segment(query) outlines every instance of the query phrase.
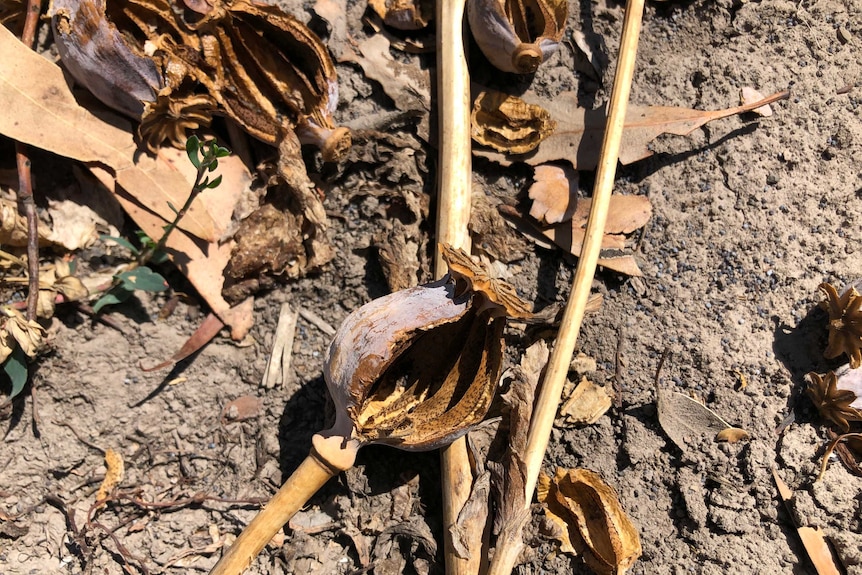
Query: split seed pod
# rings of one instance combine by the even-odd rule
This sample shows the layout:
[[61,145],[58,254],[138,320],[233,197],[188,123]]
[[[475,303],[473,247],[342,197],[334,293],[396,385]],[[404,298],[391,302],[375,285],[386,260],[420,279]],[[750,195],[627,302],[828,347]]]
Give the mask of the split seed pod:
[[528,306],[507,284],[493,279],[464,252],[444,246],[444,256],[451,273],[441,281],[400,291],[373,301],[352,313],[343,323],[331,344],[324,374],[338,414],[333,432],[360,442],[386,444],[409,450],[426,450],[448,444],[484,418],[492,400],[501,368],[503,349],[502,335],[506,317],[526,317],[530,315]]
[[512,154],[524,154],[532,151],[546,138],[552,134],[556,128],[556,122],[552,120],[548,111],[536,105],[530,104],[519,98],[498,91],[491,90],[481,92],[476,98],[471,115],[471,138],[479,143],[493,148],[501,152]]
[[567,0],[467,0],[467,15],[472,33],[483,53],[494,66],[502,71],[523,74],[534,73],[540,64],[556,50],[564,32],[568,7]]
[[105,14],[105,0],[54,0],[52,18],[54,37],[63,63],[78,83],[84,86],[106,105],[131,117],[140,118],[144,108],[144,103],[155,101],[157,93],[162,87],[159,71],[154,61],[131,39],[119,31],[115,25],[108,20]]
[[230,116],[252,135],[270,144],[278,144],[284,129],[293,127],[302,142],[319,146],[325,161],[334,161],[344,157],[351,144],[349,129],[342,127],[336,128],[331,118],[338,101],[338,89],[334,65],[324,44],[309,28],[277,7],[240,0],[231,1],[214,0],[206,3],[186,1],[188,8],[203,11],[199,20],[189,25],[201,36],[208,73],[212,75],[210,91]]
[[835,287],[828,283],[823,283],[818,287],[828,298],[820,304],[829,313],[829,328],[828,346],[824,353],[825,357],[829,359],[836,357],[845,352],[850,360],[850,367],[854,369],[859,368],[862,363],[862,296],[854,286],[849,287],[840,297]]

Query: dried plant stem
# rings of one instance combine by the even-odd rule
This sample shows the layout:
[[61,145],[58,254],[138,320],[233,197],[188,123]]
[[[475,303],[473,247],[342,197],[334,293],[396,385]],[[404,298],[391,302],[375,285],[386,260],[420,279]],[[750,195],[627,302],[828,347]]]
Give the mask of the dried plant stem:
[[[39,288],[38,222],[32,188],[31,167],[27,145],[16,141],[15,146],[19,185],[17,195],[20,209],[22,209],[27,221],[28,229],[27,237],[28,271],[28,288],[27,311],[26,316],[28,320],[35,320]],[[22,43],[30,48],[34,45],[36,26],[41,9],[41,0],[28,0],[24,29],[22,35]]]
[[[465,11],[465,0],[437,0],[437,46],[439,149],[438,196],[436,240],[470,252],[470,238],[468,228],[470,214],[472,170],[470,124],[470,99],[469,76],[463,42],[463,22]],[[481,546],[482,532],[467,535],[468,545],[474,552],[465,560],[454,553],[450,528],[457,524],[458,515],[470,495],[473,478],[467,450],[466,439],[462,437],[441,450],[445,562],[447,575],[465,575],[478,573],[482,557]],[[437,249],[435,261],[436,277],[442,277],[447,269]]]
[[[584,315],[597,262],[618,160],[623,128],[633,75],[644,4],[644,0],[629,0],[624,21],[618,63],[608,113],[608,117],[597,170],[592,203],[584,242],[570,295],[555,346],[551,355],[532,418],[524,457],[526,466],[525,505],[529,508],[547,447],[571,359]],[[494,565],[488,575],[508,575],[515,565]],[[514,543],[512,539],[500,541],[495,553],[505,557],[512,555],[505,548]]]
[[358,445],[341,437],[315,435],[311,452],[260,512],[253,519],[209,573],[212,575],[240,575],[251,563],[272,538],[308,500],[316,492],[332,477],[340,472],[350,468],[354,462]]

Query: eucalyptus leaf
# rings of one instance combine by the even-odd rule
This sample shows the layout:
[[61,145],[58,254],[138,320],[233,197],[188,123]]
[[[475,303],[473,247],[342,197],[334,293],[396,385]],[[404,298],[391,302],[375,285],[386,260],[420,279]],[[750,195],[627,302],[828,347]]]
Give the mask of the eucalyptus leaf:
[[3,369],[11,383],[11,391],[9,399],[16,397],[22,391],[26,384],[28,379],[27,359],[25,354],[20,347],[15,347],[3,365]]

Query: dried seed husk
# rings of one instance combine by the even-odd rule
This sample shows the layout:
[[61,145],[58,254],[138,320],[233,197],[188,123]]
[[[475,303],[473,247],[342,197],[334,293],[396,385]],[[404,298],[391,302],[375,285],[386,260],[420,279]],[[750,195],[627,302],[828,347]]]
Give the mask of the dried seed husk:
[[215,74],[213,94],[230,116],[252,135],[273,145],[278,142],[287,122],[294,127],[302,143],[314,144],[320,148],[326,162],[341,159],[350,147],[349,129],[335,127],[331,117],[337,104],[338,96],[335,68],[326,48],[317,36],[303,24],[275,6],[260,5],[242,0],[228,3],[216,0],[212,4],[212,10],[191,26],[201,34],[205,56],[210,70]]
[[494,66],[502,71],[524,74],[533,73],[557,48],[564,32],[568,7],[566,0],[467,0],[467,14],[472,33],[483,53]]
[[547,137],[553,133],[557,123],[551,119],[549,113],[541,107],[527,103],[520,98],[496,91],[490,90],[481,92],[476,98],[471,115],[471,123],[472,137],[477,143],[491,147],[501,152],[515,154],[524,154],[532,151]]
[[114,109],[134,118],[140,118],[144,108],[144,102],[154,101],[157,93],[162,87],[159,71],[155,63],[132,38],[123,34],[105,17],[105,0],[54,0],[51,18],[55,41],[64,64],[76,81],[85,87],[104,103]]
[[585,469],[559,469],[552,481],[548,476],[539,477],[538,498],[545,505],[546,515],[561,528],[561,547],[564,552],[576,552],[582,556],[589,567],[599,574],[620,575],[636,561],[642,551],[638,532],[624,511],[614,490],[602,480],[598,474]]
[[408,31],[424,29],[433,18],[434,12],[434,4],[429,0],[369,0],[369,5],[380,17],[386,25],[396,29]]

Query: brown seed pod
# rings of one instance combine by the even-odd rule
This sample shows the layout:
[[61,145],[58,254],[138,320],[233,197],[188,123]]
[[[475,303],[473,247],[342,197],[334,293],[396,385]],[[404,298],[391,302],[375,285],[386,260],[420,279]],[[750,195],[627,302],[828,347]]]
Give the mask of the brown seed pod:
[[511,287],[498,280],[492,280],[462,251],[445,248],[444,256],[450,266],[450,275],[438,282],[399,291],[366,304],[347,317],[334,337],[323,372],[339,415],[333,432],[366,443],[382,443],[409,450],[428,450],[450,443],[484,418],[494,394],[501,367],[503,347],[502,333],[507,315],[529,315],[527,304],[516,295]]
[[105,16],[105,0],[54,0],[51,20],[55,39],[63,63],[78,83],[84,86],[105,104],[118,111],[139,119],[144,109],[144,102],[153,102],[162,85],[159,71],[155,63],[134,40],[123,34]]
[[419,30],[425,28],[434,16],[434,4],[429,0],[369,0],[369,4],[387,26],[401,30]]
[[488,90],[480,93],[475,100],[471,116],[472,140],[505,153],[520,154],[531,152],[547,137],[551,135],[556,128],[556,122],[551,119],[549,112],[538,106],[530,104],[515,96],[511,96],[498,91]]
[[565,28],[568,6],[567,0],[467,0],[467,15],[472,33],[483,53],[494,66],[502,71],[523,74],[534,73],[540,64],[556,50]]

